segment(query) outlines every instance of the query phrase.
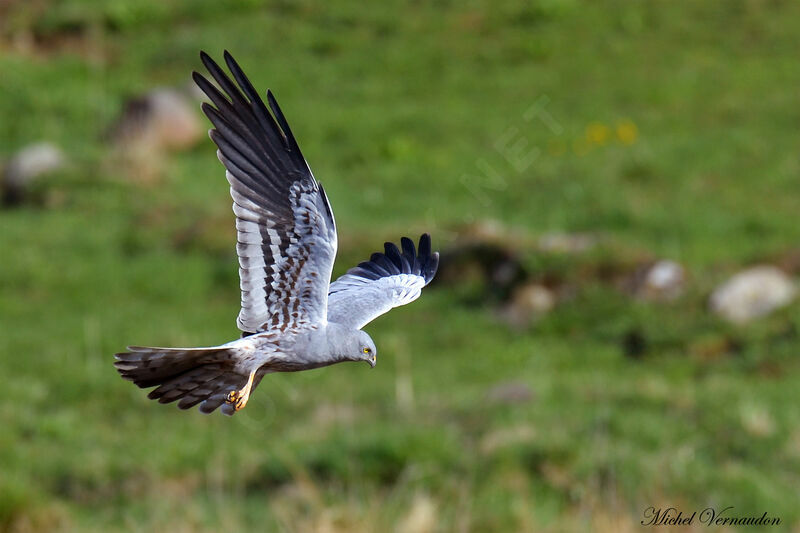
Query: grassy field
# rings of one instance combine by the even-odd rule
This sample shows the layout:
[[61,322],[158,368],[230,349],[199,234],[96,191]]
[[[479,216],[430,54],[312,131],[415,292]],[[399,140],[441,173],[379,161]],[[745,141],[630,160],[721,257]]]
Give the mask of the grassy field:
[[[800,4],[784,0],[717,2],[538,0],[531,2],[389,2],[368,9],[363,2],[157,1],[0,2],[0,159],[34,141],[51,140],[67,152],[71,164],[39,184],[43,200],[0,213],[0,531],[280,531],[295,532],[638,531],[646,507],[673,506],[685,512],[733,506],[735,516],[770,514],[783,520],[769,531],[800,530],[800,307],[796,304],[746,326],[731,326],[707,312],[708,293],[731,274],[753,263],[778,261],[800,247],[800,63]],[[598,248],[583,254],[550,254],[522,247],[520,256],[535,276],[560,275],[574,286],[574,296],[523,331],[504,324],[490,303],[476,304],[474,285],[439,284],[413,305],[392,312],[367,327],[380,352],[378,366],[348,365],[265,379],[244,411],[232,418],[158,405],[115,373],[111,355],[128,344],[190,346],[215,344],[235,338],[239,296],[228,188],[210,140],[164,159],[157,180],[131,181],[125,168],[109,165],[103,134],[129,97],[157,86],[186,84],[203,48],[217,58],[230,49],[259,88],[274,90],[316,175],[323,182],[336,212],[341,241],[337,275],[388,240],[429,231],[440,250],[452,247],[460,227],[491,218],[533,239],[549,232],[585,232],[600,238]],[[686,294],[669,303],[640,301],[589,272],[640,257],[675,259],[690,272]],[[491,389],[508,382],[527,385],[533,397],[517,404],[491,401]],[[633,330],[647,341],[641,358],[626,358],[622,340]]]

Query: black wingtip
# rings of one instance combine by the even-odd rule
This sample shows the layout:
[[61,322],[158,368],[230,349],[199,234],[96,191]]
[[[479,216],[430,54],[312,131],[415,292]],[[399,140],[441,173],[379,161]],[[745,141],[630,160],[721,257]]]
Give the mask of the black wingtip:
[[431,237],[427,232],[421,235],[419,240],[417,256],[420,263],[420,273],[428,284],[433,278],[438,267],[439,256],[438,252],[432,253],[431,248]]
[[433,279],[438,268],[439,260],[439,252],[431,252],[431,236],[426,233],[420,237],[418,249],[409,237],[401,237],[401,250],[392,242],[384,242],[384,253],[376,252],[371,255],[370,260],[358,264],[358,266],[348,270],[348,274],[374,280],[383,277],[401,274],[411,274],[423,277],[426,285]]
[[216,109],[212,105],[207,102],[202,102],[201,105],[201,109],[211,120],[211,116],[212,116],[216,113],[218,113]]
[[401,237],[401,246],[404,254],[410,255],[410,258],[416,257],[416,248],[412,240],[407,237]]
[[201,61],[208,70],[212,70],[215,67],[219,67],[210,55],[204,51],[200,51],[200,57]]
[[283,133],[290,153],[294,154],[294,157],[299,158],[298,161],[305,162],[296,140],[287,120],[271,90],[267,90],[267,94],[268,104],[279,126]]
[[393,243],[389,242],[384,242],[384,254],[389,261],[402,273],[409,273],[406,264],[403,260],[401,253],[397,246]]
[[269,103],[270,107],[274,112],[282,114],[280,106],[278,103],[277,98],[274,92],[269,87],[267,90],[267,99]]
[[439,261],[439,252],[434,252],[430,257],[425,270],[424,275],[426,286],[434,278],[436,273],[438,269]]
[[226,63],[229,67],[229,69],[232,65],[234,65],[241,70],[238,63],[230,52],[229,50],[225,49],[223,51],[223,58]]
[[284,134],[287,138],[291,136],[291,130],[290,130],[280,107],[272,91],[269,88],[267,91],[267,96],[268,104],[272,112],[275,116]]
[[418,255],[422,257],[428,257],[431,253],[431,239],[429,233],[425,233],[420,236],[418,247]]
[[[284,128],[283,120],[283,114],[281,109],[271,89],[267,89],[267,98],[268,104],[272,112],[275,116],[282,129]],[[288,136],[290,132],[284,131],[284,134]]]

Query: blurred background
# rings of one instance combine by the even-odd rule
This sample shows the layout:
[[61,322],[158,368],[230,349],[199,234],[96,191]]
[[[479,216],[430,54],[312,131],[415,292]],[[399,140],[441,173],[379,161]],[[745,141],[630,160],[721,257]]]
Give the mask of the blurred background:
[[[0,0],[0,164],[3,176],[0,251],[0,531],[277,531],[298,532],[637,531],[646,507],[675,507],[684,513],[733,506],[733,514],[781,517],[773,531],[800,530],[800,338],[796,281],[800,268],[800,64],[800,4],[786,0],[716,2],[541,0],[526,2],[388,2],[368,8],[360,1]],[[218,59],[230,49],[260,91],[274,90],[309,163],[331,198],[341,235],[337,276],[388,241],[429,231],[442,255],[439,277],[420,300],[367,326],[379,349],[379,366],[345,365],[264,379],[245,410],[231,418],[158,405],[114,372],[112,354],[128,345],[208,346],[235,339],[239,296],[231,199],[189,73],[201,69],[200,49]]]

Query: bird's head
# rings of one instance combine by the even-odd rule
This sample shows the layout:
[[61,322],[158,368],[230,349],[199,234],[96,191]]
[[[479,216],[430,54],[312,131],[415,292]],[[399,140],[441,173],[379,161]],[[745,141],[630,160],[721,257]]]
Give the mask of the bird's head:
[[358,361],[366,361],[373,369],[376,364],[377,350],[373,341],[369,335],[363,331],[359,331],[357,338],[357,352],[356,356]]

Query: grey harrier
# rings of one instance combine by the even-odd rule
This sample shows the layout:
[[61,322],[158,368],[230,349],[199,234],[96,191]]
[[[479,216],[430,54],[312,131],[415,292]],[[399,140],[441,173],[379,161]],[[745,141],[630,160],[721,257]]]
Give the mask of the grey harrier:
[[192,78],[214,105],[204,103],[202,109],[215,127],[208,133],[218,148],[217,155],[225,167],[236,220],[241,297],[241,310],[236,321],[243,337],[219,346],[199,348],[165,348],[130,346],[126,352],[116,354],[115,366],[122,376],[143,388],[157,386],[147,397],[167,403],[179,400],[178,406],[184,410],[200,404],[199,410],[207,414],[221,406],[222,412],[230,416],[245,406],[249,396],[265,374],[313,369],[345,361],[363,361],[376,366],[376,347],[371,337],[360,329],[378,316],[418,298],[437,270],[439,255],[431,250],[430,235],[422,234],[417,248],[409,238],[401,238],[401,248],[386,242],[383,253],[376,253],[330,284],[332,269],[337,249],[337,235],[333,214],[322,186],[315,179],[271,91],[266,92],[270,112],[232,56],[226,50],[224,57],[236,83],[204,52],[200,57],[220,89],[195,71]]

